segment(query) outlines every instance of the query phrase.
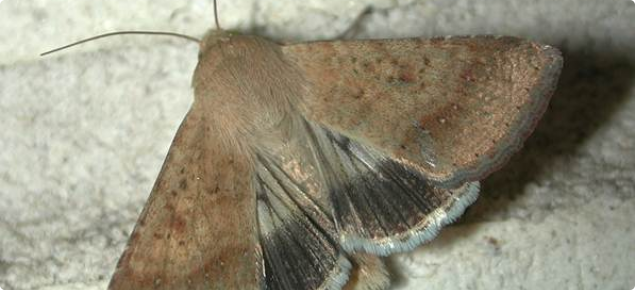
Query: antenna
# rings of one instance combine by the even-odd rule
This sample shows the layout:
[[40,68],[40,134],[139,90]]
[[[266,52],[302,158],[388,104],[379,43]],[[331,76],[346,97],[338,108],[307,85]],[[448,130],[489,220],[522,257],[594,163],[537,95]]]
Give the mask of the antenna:
[[217,4],[217,1],[215,0],[213,0],[213,4],[214,12],[215,22],[217,30],[222,30],[219,23]]
[[182,34],[170,32],[150,31],[117,31],[119,32],[114,32],[102,34],[85,39],[54,49],[41,53],[40,56],[45,56],[50,54],[56,52],[81,44],[98,39],[116,35],[136,34],[147,35],[159,35],[172,36],[181,38],[198,43],[200,43],[200,40],[194,37]]

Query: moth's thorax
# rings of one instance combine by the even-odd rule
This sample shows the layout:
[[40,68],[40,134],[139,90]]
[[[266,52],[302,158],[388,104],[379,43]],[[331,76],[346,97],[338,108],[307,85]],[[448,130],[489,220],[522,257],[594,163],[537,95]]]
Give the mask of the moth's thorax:
[[206,113],[211,123],[231,135],[227,138],[245,138],[245,135],[260,137],[277,127],[297,111],[298,102],[307,91],[307,86],[301,72],[285,58],[279,45],[260,37],[213,31],[208,33],[202,41],[198,64],[193,77],[193,84],[195,95],[195,106],[200,106]]

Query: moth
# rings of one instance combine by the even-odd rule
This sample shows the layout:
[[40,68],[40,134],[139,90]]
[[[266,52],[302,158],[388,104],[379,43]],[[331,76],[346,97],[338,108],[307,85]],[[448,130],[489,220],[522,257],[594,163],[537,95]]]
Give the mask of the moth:
[[380,257],[409,250],[433,238],[443,226],[453,221],[477,198],[480,180],[503,165],[529,135],[547,107],[563,63],[558,49],[518,38],[489,36],[368,40],[323,41],[285,45],[261,37],[227,32],[218,27],[209,31],[200,42],[199,60],[193,76],[194,102],[177,132],[159,175],[110,282],[108,290],[147,289],[384,289],[388,282]]

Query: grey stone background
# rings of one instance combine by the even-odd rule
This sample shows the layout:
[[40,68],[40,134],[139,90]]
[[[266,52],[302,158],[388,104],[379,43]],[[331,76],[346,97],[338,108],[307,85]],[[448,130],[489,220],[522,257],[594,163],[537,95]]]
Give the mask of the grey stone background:
[[[334,38],[349,28],[366,8],[371,8],[351,31],[355,38],[372,38],[477,34],[501,34],[525,37],[559,47],[565,55],[564,73],[547,114],[523,149],[507,166],[484,181],[480,199],[459,222],[445,229],[435,241],[409,253],[389,259],[395,289],[632,289],[635,285],[635,88],[635,4],[628,0],[457,0],[376,0],[350,1],[334,0],[284,1],[262,0],[219,1],[222,26],[291,41]],[[175,31],[199,36],[214,23],[210,0],[176,1],[5,0],[0,3],[0,285],[4,290],[41,289],[104,289],[154,181],[173,136],[192,99],[190,80],[197,54],[197,45],[163,37],[114,37],[41,59],[39,52],[102,32],[133,29]]]

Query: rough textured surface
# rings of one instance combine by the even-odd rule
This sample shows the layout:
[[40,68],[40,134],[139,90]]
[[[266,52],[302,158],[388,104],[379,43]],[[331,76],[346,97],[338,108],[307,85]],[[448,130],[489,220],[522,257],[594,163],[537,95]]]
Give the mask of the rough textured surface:
[[[627,289],[635,287],[635,231],[632,219],[635,205],[635,54],[635,3],[627,0],[589,0],[393,1],[293,1],[252,0],[246,1],[221,1],[222,25],[267,35],[280,39],[325,39],[342,34],[366,7],[375,8],[350,31],[353,36],[367,38],[495,33],[525,37],[557,46],[564,51],[565,63],[562,80],[545,117],[524,148],[507,166],[484,181],[481,197],[460,222],[446,229],[438,239],[412,253],[391,258],[390,264],[396,289]],[[100,41],[50,57],[40,59],[36,53],[91,35],[116,29],[145,29],[179,31],[199,36],[212,22],[210,0],[199,0],[176,4],[171,1],[32,1],[4,0],[0,5],[0,142],[0,286],[4,289],[104,289],[158,172],[170,142],[191,101],[192,92],[189,86],[197,52],[194,44],[158,37],[123,37]]]

